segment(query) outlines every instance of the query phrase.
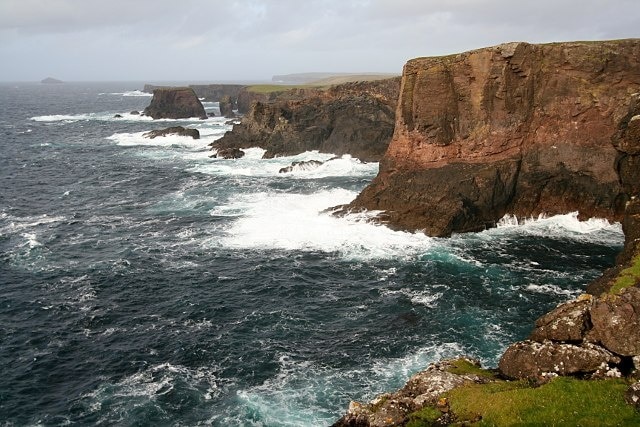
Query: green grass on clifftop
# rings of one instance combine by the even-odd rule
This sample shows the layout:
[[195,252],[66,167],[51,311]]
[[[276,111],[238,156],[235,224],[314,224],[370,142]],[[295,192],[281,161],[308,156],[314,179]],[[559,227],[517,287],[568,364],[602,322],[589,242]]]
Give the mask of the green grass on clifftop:
[[[583,380],[567,377],[559,377],[540,387],[533,387],[525,381],[500,381],[483,384],[471,384],[457,388],[446,394],[450,410],[455,416],[455,422],[465,425],[494,426],[526,425],[585,426],[621,426],[640,425],[640,414],[631,406],[625,403],[623,396],[629,385],[627,381],[620,379],[596,380]],[[406,425],[410,427],[429,426],[443,413],[433,407],[428,407],[411,415],[411,421]]]
[[267,94],[277,92],[284,92],[292,89],[307,88],[316,88],[319,86],[309,85],[286,85],[266,84],[261,85],[252,85],[247,87],[247,90],[250,92]]
[[612,286],[609,292],[611,294],[618,294],[622,290],[628,287],[633,286],[640,281],[640,253],[633,258],[631,262],[631,266],[621,271]]

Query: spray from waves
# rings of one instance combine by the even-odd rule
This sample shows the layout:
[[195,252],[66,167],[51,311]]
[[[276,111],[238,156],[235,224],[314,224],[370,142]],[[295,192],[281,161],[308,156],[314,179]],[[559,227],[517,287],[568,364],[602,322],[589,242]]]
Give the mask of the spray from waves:
[[105,139],[110,140],[121,146],[152,146],[169,148],[174,147],[184,148],[192,150],[200,150],[206,147],[208,142],[201,139],[194,139],[188,136],[173,135],[169,135],[152,138],[144,137],[145,132],[136,132],[134,133],[115,133]]
[[[461,355],[465,353],[463,348],[457,343],[444,343],[427,346],[400,358],[382,359],[350,369],[336,369],[308,361],[297,360],[288,355],[281,355],[278,360],[279,373],[260,385],[239,391],[238,396],[242,410],[251,415],[257,425],[309,426],[330,425],[346,406],[351,399],[366,401],[383,392],[399,388],[412,375],[434,361]],[[235,418],[229,414],[223,414],[217,420],[226,425],[243,425],[242,416]],[[335,390],[345,391],[337,395]]]
[[[336,205],[348,203],[356,196],[355,192],[343,189],[331,189],[317,192],[313,194],[282,194],[267,192],[242,195],[225,208],[234,211],[244,211],[241,217],[235,221],[220,242],[225,247],[239,249],[302,251],[318,251],[341,254],[347,258],[362,259],[401,258],[424,252],[434,244],[434,239],[428,237],[423,234],[398,232],[369,221],[375,212],[365,214],[351,214],[341,218],[334,217],[324,210]],[[213,210],[211,215],[216,215],[217,211]]]
[[[347,176],[352,177],[374,177],[378,170],[378,163],[364,163],[348,155],[337,157],[333,154],[314,151],[305,152],[295,156],[281,157],[266,159],[262,158],[266,150],[259,148],[244,149],[246,155],[240,159],[228,160],[221,159],[205,164],[199,164],[189,171],[213,175],[230,176],[271,177],[288,180],[294,179],[309,180],[322,178]],[[298,170],[288,173],[279,173],[280,169],[290,166],[294,162],[316,160],[324,163],[313,170]]]
[[573,212],[569,214],[549,216],[541,215],[536,218],[532,218],[523,220],[519,220],[515,217],[507,215],[498,222],[496,229],[488,230],[484,233],[490,236],[515,233],[533,236],[547,236],[551,235],[575,240],[609,244],[613,241],[621,241],[623,238],[622,228],[620,223],[612,223],[605,219],[593,218],[584,221],[578,220],[578,212]]

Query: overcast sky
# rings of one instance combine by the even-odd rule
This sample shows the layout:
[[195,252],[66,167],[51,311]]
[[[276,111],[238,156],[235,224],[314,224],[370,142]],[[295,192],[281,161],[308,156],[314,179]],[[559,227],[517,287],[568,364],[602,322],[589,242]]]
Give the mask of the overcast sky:
[[157,0],[0,0],[0,81],[38,81],[49,75],[67,81],[91,80],[161,81],[166,80],[205,81],[248,80],[269,80],[272,75],[303,72],[371,72],[400,73],[403,65],[409,58],[453,53],[510,41],[542,42],[640,37],[640,0],[449,0]]

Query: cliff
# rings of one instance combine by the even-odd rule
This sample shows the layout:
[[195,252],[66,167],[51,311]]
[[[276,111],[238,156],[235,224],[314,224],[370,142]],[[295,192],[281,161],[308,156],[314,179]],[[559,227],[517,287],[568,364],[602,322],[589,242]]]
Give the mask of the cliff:
[[[198,97],[210,102],[218,102],[222,97],[227,96],[234,100],[237,98],[241,90],[245,88],[245,85],[225,84],[204,84],[200,85],[189,85],[188,87],[194,90],[194,91]],[[169,86],[162,86],[147,84],[145,84],[142,91],[148,93],[152,93],[156,89],[163,89],[171,87]]]
[[207,115],[203,106],[192,88],[161,88],[153,90],[153,97],[149,105],[144,111],[144,115],[150,116],[155,119],[166,118],[175,119],[197,117],[206,119]]
[[350,154],[365,161],[378,161],[387,148],[393,132],[400,80],[395,78],[370,82],[354,82],[333,86],[327,89],[308,88],[302,89],[293,89],[275,94],[260,94],[265,100],[258,100],[254,98],[249,111],[237,125],[222,138],[213,144],[214,149],[260,147],[266,149],[265,158],[288,155],[293,155],[312,150],[337,154]]
[[640,39],[614,41],[541,44],[511,43],[443,57],[420,58],[409,61],[404,68],[393,138],[382,160],[379,175],[347,208],[386,211],[380,218],[394,228],[424,231],[433,236],[445,236],[452,233],[479,230],[492,226],[506,213],[523,217],[579,211],[581,218],[594,216],[620,220],[626,200],[615,169],[618,153],[610,141],[627,112],[631,94],[640,91]]

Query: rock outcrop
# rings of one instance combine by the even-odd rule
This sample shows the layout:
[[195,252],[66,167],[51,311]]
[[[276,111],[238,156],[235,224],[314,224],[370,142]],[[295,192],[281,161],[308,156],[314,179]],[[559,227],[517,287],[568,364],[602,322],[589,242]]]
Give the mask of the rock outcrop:
[[288,166],[279,169],[279,173],[290,173],[296,171],[307,171],[311,170],[316,169],[324,163],[324,162],[316,160],[309,160],[307,161],[298,161],[292,162],[292,164]]
[[[472,373],[456,373],[456,365],[461,363],[479,366],[479,362],[469,359],[458,359],[454,360],[446,360],[431,364],[427,369],[416,374],[409,379],[403,388],[393,393],[382,394],[368,404],[363,404],[356,402],[351,402],[347,413],[336,422],[331,427],[376,427],[405,425],[409,414],[421,409],[427,405],[437,404],[440,396],[456,387],[466,384],[490,382],[490,378]],[[440,406],[446,406],[446,400],[442,401]],[[446,414],[446,407],[441,409]]]
[[220,115],[227,118],[235,118],[236,116],[233,110],[234,108],[234,104],[231,98],[227,94],[219,100]]
[[199,139],[200,137],[199,130],[190,128],[185,128],[181,126],[176,126],[163,129],[155,130],[150,131],[143,134],[143,137],[153,139],[157,137],[161,137],[169,135],[173,135],[190,137],[194,139]]
[[293,89],[278,95],[275,100],[265,102],[259,101],[253,102],[250,111],[243,117],[242,122],[213,144],[214,149],[260,147],[266,149],[265,158],[278,156],[293,155],[312,150],[340,155],[349,154],[365,161],[378,161],[386,150],[393,133],[395,118],[395,111],[400,81],[396,78],[371,82],[348,83],[331,87],[325,90],[319,89]]
[[210,156],[211,158],[228,159],[235,159],[242,158],[246,153],[240,149],[236,148],[223,148],[218,150],[214,154]]
[[413,59],[405,65],[393,139],[382,161],[379,175],[347,208],[386,211],[381,219],[394,228],[424,231],[433,236],[445,236],[452,233],[479,230],[492,226],[507,213],[523,217],[579,211],[581,218],[596,216],[620,220],[625,201],[615,166],[638,177],[639,163],[620,161],[610,138],[618,131],[632,137],[640,120],[629,118],[626,129],[617,129],[619,122],[627,113],[631,94],[640,91],[640,39],[614,41],[541,44],[511,43],[450,56]]
[[153,97],[150,104],[144,111],[144,115],[150,116],[154,119],[168,118],[173,119],[189,118],[196,117],[206,119],[207,115],[203,106],[192,88],[160,88],[153,91]]

